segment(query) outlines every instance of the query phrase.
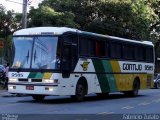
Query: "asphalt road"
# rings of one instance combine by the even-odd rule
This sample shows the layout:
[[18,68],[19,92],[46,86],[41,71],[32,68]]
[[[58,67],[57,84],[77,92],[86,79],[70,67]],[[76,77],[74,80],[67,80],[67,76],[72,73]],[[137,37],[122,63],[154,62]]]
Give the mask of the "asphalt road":
[[[120,114],[124,116],[122,117],[128,117],[123,115],[134,114],[160,114],[160,93],[160,89],[149,89],[147,90],[142,90],[139,92],[139,96],[135,97],[127,97],[122,94],[117,92],[115,93],[110,94],[110,96],[106,99],[102,99],[93,94],[86,97],[84,102],[75,102],[69,97],[65,96],[61,97],[57,96],[47,96],[43,102],[36,102],[29,96],[22,97],[0,96],[0,114],[21,114],[25,115],[32,114],[40,114],[38,115],[45,114],[52,114],[50,115],[57,114],[83,114],[88,115],[86,114],[103,115],[115,115]],[[159,116],[159,120],[160,119],[160,115]],[[89,119],[84,119],[87,120]]]

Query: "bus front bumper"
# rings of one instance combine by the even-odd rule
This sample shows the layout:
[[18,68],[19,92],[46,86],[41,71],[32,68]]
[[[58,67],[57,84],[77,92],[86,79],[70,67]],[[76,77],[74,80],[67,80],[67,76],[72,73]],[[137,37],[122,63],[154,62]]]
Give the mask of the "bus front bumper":
[[57,95],[61,94],[59,93],[58,84],[41,84],[43,83],[37,84],[33,84],[27,83],[29,84],[17,83],[8,83],[8,92],[11,93],[17,93],[28,94],[32,94],[47,95]]

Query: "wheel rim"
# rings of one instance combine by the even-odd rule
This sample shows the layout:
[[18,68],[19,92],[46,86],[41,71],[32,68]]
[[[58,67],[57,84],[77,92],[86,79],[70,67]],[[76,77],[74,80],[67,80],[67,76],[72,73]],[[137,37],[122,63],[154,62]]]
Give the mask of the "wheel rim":
[[77,88],[77,95],[80,96],[84,96],[84,89],[83,85],[79,84]]
[[137,95],[138,95],[138,89],[137,87],[134,91],[134,94]]
[[133,91],[135,96],[139,95],[138,94],[139,84],[137,82],[134,86],[134,91]]

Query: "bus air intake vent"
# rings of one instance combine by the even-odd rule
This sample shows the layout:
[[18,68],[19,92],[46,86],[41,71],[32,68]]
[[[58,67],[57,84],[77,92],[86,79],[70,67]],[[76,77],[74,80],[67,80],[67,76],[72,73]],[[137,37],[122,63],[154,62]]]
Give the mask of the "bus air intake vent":
[[28,79],[20,78],[19,77],[19,81],[22,82],[28,82]]
[[42,82],[42,79],[32,79],[32,82]]

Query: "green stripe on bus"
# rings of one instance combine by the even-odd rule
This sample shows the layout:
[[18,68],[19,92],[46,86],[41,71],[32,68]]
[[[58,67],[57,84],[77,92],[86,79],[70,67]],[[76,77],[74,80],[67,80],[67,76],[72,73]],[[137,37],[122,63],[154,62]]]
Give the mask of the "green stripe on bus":
[[[100,86],[101,90],[103,93],[110,92],[109,84],[107,78],[108,77],[104,74],[97,74],[98,79]],[[98,73],[104,73],[105,71],[103,64],[104,63],[100,60],[92,60],[95,68],[95,71]]]
[[37,72],[31,72],[28,77],[29,78],[42,79],[44,74]]
[[37,73],[35,77],[37,79],[42,79],[44,74],[40,73]]
[[[110,92],[114,92],[117,91],[117,88],[115,79],[114,74],[106,74],[107,79],[109,84],[110,90]],[[112,73],[113,72],[111,64],[109,60],[102,60],[102,62],[105,72],[109,72]]]
[[35,78],[37,73],[38,72],[31,72],[28,77],[29,78]]

